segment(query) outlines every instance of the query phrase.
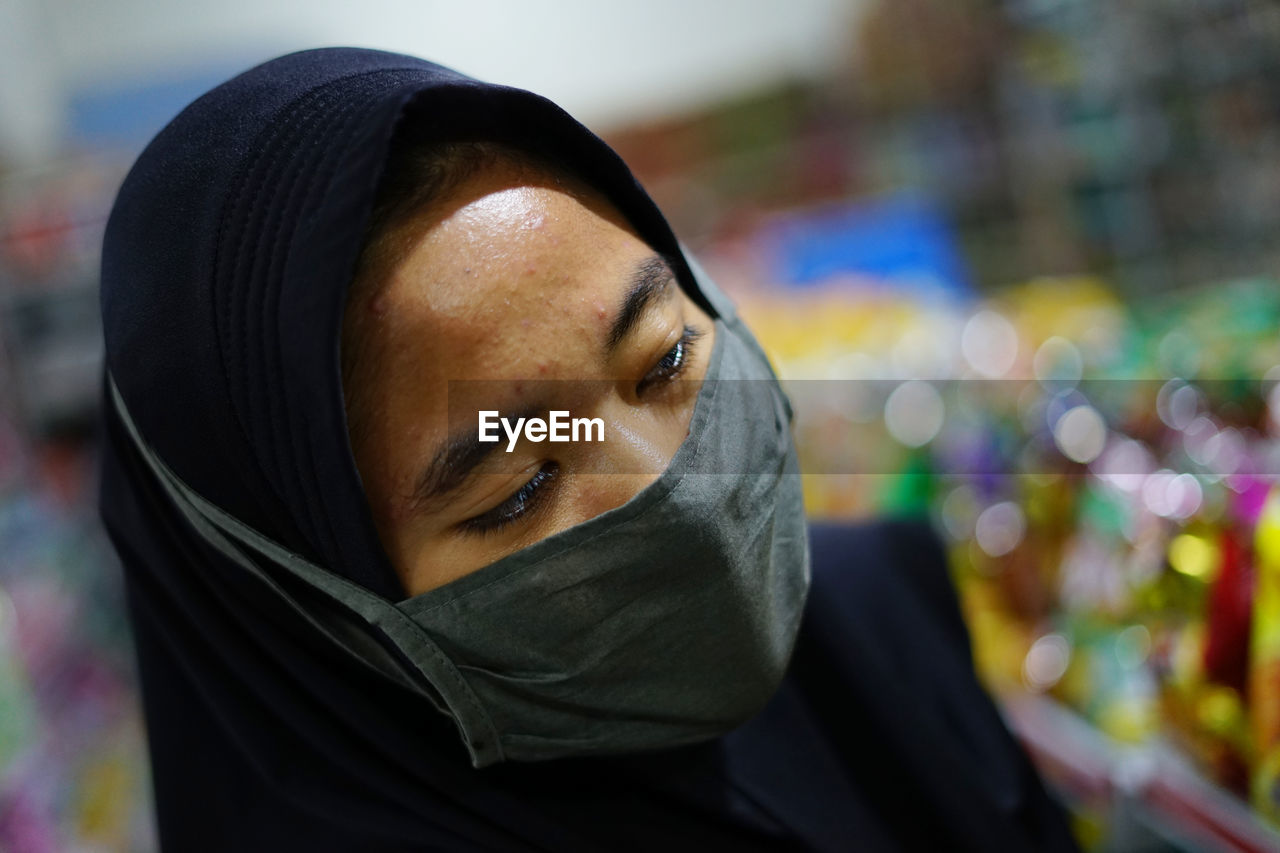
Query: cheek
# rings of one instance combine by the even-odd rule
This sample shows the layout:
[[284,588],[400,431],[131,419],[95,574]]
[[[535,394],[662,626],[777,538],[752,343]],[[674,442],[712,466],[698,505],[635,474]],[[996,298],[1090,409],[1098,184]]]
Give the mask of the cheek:
[[621,506],[657,479],[659,475],[654,473],[604,474],[584,474],[577,478],[573,492],[566,504],[562,521],[563,527],[567,528],[586,521],[614,508]]

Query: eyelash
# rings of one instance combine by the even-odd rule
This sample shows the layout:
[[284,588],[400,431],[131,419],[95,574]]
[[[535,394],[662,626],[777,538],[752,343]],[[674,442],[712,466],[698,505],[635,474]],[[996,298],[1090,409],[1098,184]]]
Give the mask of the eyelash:
[[704,334],[694,327],[685,325],[681,339],[663,357],[637,385],[637,393],[642,395],[656,384],[673,381],[679,378],[687,369],[697,341]]
[[[465,532],[483,535],[502,529],[536,511],[550,491],[548,487],[556,478],[559,468],[557,462],[547,462],[532,477],[502,504],[480,515],[462,522],[461,527]],[[685,326],[681,338],[638,383],[637,392],[642,395],[658,383],[673,382],[685,373],[689,365],[696,341],[703,336],[703,332],[691,326]]]
[[530,479],[505,501],[498,506],[480,515],[462,522],[463,529],[470,533],[485,534],[501,529],[523,517],[537,508],[549,491],[546,486],[557,477],[559,467],[558,463],[552,461],[544,464]]

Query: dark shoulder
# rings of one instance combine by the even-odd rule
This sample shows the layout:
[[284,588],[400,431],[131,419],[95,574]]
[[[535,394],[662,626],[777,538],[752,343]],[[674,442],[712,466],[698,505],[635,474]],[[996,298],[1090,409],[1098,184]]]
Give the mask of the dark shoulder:
[[954,639],[963,639],[967,651],[968,634],[962,619],[943,541],[931,524],[924,518],[894,517],[849,522],[827,521],[810,523],[814,606],[819,611],[837,602],[847,613],[850,606],[858,611],[881,612],[887,607],[898,618],[927,618]]
[[813,577],[791,676],[834,752],[843,758],[845,770],[904,849],[995,851],[1075,851],[1063,812],[1045,792],[1032,765],[1005,725],[994,703],[976,678],[967,630],[950,575],[943,541],[926,521],[913,519],[881,519],[849,524],[814,523],[810,531]]

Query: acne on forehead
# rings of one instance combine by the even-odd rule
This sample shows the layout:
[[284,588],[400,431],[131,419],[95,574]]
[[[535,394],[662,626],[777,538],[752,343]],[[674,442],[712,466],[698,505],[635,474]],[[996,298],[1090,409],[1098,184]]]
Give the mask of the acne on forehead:
[[607,336],[609,328],[612,323],[612,312],[609,305],[600,300],[595,300],[593,307],[593,318],[599,333],[602,337]]
[[379,290],[374,296],[367,301],[366,308],[367,313],[376,319],[382,319],[386,316],[390,308],[390,300],[384,290]]

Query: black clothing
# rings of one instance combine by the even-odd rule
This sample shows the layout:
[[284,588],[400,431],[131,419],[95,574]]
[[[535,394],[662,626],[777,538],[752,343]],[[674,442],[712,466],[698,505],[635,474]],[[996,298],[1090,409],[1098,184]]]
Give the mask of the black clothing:
[[[168,850],[478,850],[1071,849],[1064,822],[973,677],[966,636],[936,542],[921,527],[899,524],[813,530],[815,577],[798,651],[783,689],[760,716],[732,734],[700,746],[647,755],[471,768],[452,722],[388,671],[405,663],[385,638],[344,624],[330,601],[286,574],[245,570],[259,556],[243,546],[218,547],[167,497],[108,404],[101,512],[124,565],[141,672],[161,840]],[[338,348],[344,302],[389,141],[408,115],[417,134],[501,139],[561,159],[607,195],[654,248],[671,257],[683,285],[701,299],[666,222],[610,149],[551,103],[526,92],[484,84],[418,59],[368,50],[330,49],[293,54],[255,68],[195,101],[148,146],[126,180],[109,221],[103,255],[102,296],[108,370],[142,436],[177,477],[198,494],[284,547],[391,601],[405,597],[377,537],[346,436]]]

